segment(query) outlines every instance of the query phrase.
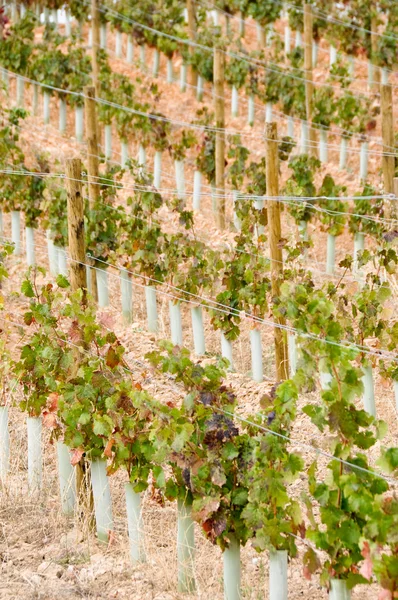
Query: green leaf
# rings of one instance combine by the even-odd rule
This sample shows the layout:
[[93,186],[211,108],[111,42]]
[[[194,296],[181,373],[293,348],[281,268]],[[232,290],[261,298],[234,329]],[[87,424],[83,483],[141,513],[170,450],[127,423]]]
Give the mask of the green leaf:
[[33,287],[31,282],[28,280],[24,280],[21,286],[21,291],[25,296],[29,298],[33,298],[35,294],[34,293]]
[[56,284],[57,282],[58,287],[63,288],[67,288],[71,285],[70,284],[68,280],[64,275],[60,274],[59,274],[56,279]]

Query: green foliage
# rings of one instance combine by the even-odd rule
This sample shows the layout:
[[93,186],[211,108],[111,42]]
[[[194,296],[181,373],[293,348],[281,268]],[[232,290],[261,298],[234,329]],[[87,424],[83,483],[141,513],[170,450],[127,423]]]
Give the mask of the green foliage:
[[290,161],[289,166],[293,172],[291,176],[287,181],[284,190],[285,195],[303,197],[303,201],[292,200],[288,205],[289,212],[293,217],[297,223],[310,221],[314,213],[314,209],[312,208],[313,200],[308,200],[316,195],[316,190],[314,182],[314,173],[321,165],[320,161],[316,158],[305,155],[297,155]]
[[[262,411],[251,418],[253,425],[246,426],[253,437],[253,454],[250,468],[247,473],[248,487],[248,503],[243,512],[243,516],[254,533],[253,544],[256,550],[260,552],[267,550],[288,550],[290,556],[295,556],[297,552],[294,536],[299,533],[304,534],[305,528],[302,518],[300,504],[289,496],[288,487],[298,476],[303,468],[302,458],[288,450],[288,436],[296,414],[297,389],[290,380],[272,388],[270,395],[262,397]],[[276,436],[275,432],[283,434],[287,439]],[[258,430],[258,427],[264,427],[267,431]]]
[[100,179],[98,183],[99,187],[99,196],[95,203],[91,206],[86,206],[86,249],[93,259],[99,262],[95,265],[101,268],[105,268],[104,262],[108,262],[110,255],[118,249],[118,242],[117,237],[119,229],[125,217],[124,209],[120,206],[115,206],[114,203],[117,196],[115,176],[119,173],[120,168],[107,171]]

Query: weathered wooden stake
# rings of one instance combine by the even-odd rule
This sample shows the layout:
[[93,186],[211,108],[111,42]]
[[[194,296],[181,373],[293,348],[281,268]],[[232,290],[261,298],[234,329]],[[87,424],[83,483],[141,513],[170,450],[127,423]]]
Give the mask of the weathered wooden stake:
[[317,156],[316,136],[316,132],[312,125],[313,103],[313,92],[314,88],[313,83],[313,59],[312,54],[313,32],[313,16],[311,4],[304,3],[304,46],[305,76],[306,80],[305,84],[306,98],[306,116],[308,124],[308,138],[309,154],[312,156]]
[[381,85],[381,122],[382,128],[383,150],[382,164],[384,184],[384,193],[394,193],[394,177],[395,167],[394,146],[394,133],[393,110],[393,97],[391,85]]
[[[92,208],[99,198],[99,165],[98,156],[99,152],[98,143],[98,132],[96,99],[96,94],[95,87],[89,86],[84,88],[85,106],[85,119],[86,129],[88,176],[88,182],[89,200],[90,208]],[[91,279],[91,292],[95,300],[98,301],[98,296],[96,274],[96,269],[90,269]]]
[[373,75],[372,78],[372,88],[375,92],[379,90],[380,82],[381,75],[379,66],[377,65],[376,56],[378,44],[378,36],[377,32],[378,28],[377,17],[372,17],[371,22],[371,56],[370,60],[372,64]]
[[77,158],[66,160],[66,178],[67,200],[68,222],[68,240],[69,254],[71,261],[70,266],[70,277],[71,287],[74,292],[79,289],[83,290],[83,303],[86,303],[86,289],[87,289],[85,264],[86,260],[85,248],[84,225],[84,204],[82,190],[81,160]]
[[98,96],[99,94],[99,77],[98,56],[98,52],[100,48],[100,17],[98,7],[98,0],[91,0],[91,15],[92,37],[92,74],[93,84],[95,88]]
[[[196,38],[196,25],[195,4],[195,0],[187,0],[188,31],[189,38],[191,42],[195,42]],[[189,71],[189,81],[190,85],[195,87],[192,89],[194,96],[196,92],[195,88],[197,85],[197,73],[191,64]],[[190,53],[194,53],[194,47],[190,45]]]
[[[271,266],[271,275],[272,293],[273,297],[278,297],[280,292],[280,286],[283,273],[283,260],[281,244],[281,236],[280,203],[276,200],[267,200],[267,206],[270,250]],[[279,176],[277,127],[276,123],[266,123],[266,178],[267,196],[275,198],[279,196]],[[287,333],[280,327],[285,325],[285,320],[281,317],[275,317],[274,338],[275,342],[276,372],[277,380],[282,381],[289,377]]]
[[217,193],[216,202],[216,221],[217,225],[220,229],[224,229],[226,224],[225,217],[225,111],[224,88],[224,77],[225,57],[223,51],[219,48],[214,48],[214,91],[215,95],[214,100],[216,128],[216,148],[215,152],[216,166],[216,181],[215,181]]
[[[87,296],[85,239],[84,218],[84,201],[82,191],[82,166],[80,158],[66,160],[66,180],[68,225],[68,248],[71,261],[69,267],[71,287],[73,291],[82,290],[83,294],[82,303],[86,306]],[[87,518],[87,524],[91,530],[93,526],[92,518],[94,507],[93,498],[91,490],[91,480],[89,467],[84,457],[76,466],[76,487],[81,519]],[[75,356],[78,357],[78,351]]]

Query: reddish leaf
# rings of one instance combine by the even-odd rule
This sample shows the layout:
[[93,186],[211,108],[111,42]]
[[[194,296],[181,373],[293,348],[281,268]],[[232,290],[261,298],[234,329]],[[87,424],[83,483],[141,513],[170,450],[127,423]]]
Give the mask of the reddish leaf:
[[68,331],[68,335],[70,339],[73,343],[79,342],[81,339],[81,331],[78,323],[75,319],[75,321],[73,321]]
[[134,388],[140,391],[143,389],[141,384],[137,382],[135,383],[134,384]]
[[378,600],[393,600],[392,592],[388,590],[384,589],[379,593]]
[[116,367],[120,362],[119,356],[115,350],[112,346],[110,346],[107,352],[106,357],[106,365],[112,368]]
[[49,412],[43,412],[43,423],[44,427],[49,428],[53,428],[57,427],[57,418],[56,414]]
[[306,580],[311,581],[312,577],[312,574],[310,570],[307,566],[304,566],[303,571],[303,575]]
[[114,443],[114,438],[110,438],[108,441],[104,450],[104,455],[109,458],[113,457],[112,456],[112,447]]
[[56,412],[58,408],[58,404],[59,394],[55,392],[53,393],[52,393],[48,396],[47,405],[49,412]]
[[80,448],[78,448],[74,450],[71,458],[71,462],[72,466],[76,466],[80,461],[84,453],[84,450]]
[[370,556],[367,556],[360,569],[360,573],[365,579],[370,580],[371,580],[373,572],[373,565],[372,560]]
[[103,312],[98,314],[97,319],[100,324],[104,327],[108,329],[113,329],[115,322],[115,321],[112,315],[106,312]]

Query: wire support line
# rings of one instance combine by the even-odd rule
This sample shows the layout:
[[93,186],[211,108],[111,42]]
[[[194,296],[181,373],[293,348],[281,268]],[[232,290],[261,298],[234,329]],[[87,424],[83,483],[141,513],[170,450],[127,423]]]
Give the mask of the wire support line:
[[[272,140],[264,134],[211,126],[171,119],[161,115],[149,113],[128,107],[100,98],[94,98],[96,103],[122,110],[126,112],[153,120],[172,124],[181,127],[202,131],[210,131],[216,133],[224,133],[231,136],[240,136],[252,139],[258,139],[262,141],[276,141],[280,143],[287,141],[283,139]],[[83,98],[87,97],[81,92],[75,92],[40,83],[27,77],[16,74],[1,67],[15,77],[19,77],[27,82],[41,86],[63,94],[71,94]],[[386,151],[367,150],[367,154],[373,156],[392,156],[396,157],[397,153],[395,148],[390,147],[386,147]],[[319,143],[307,139],[305,145],[309,148],[319,148]],[[361,154],[361,149],[350,147],[346,150],[351,153]],[[340,150],[340,146],[327,144],[328,149],[333,149]],[[387,148],[394,151],[387,151]]]
[[[214,48],[203,45],[186,38],[182,38],[160,31],[127,17],[111,8],[103,8],[99,6],[98,10],[103,13],[118,17],[122,20],[152,33],[172,40],[182,44],[191,46],[207,52],[214,52]],[[281,68],[280,66],[270,62],[266,63],[278,68],[277,69],[266,66],[262,61],[254,59],[250,59],[246,56],[225,50],[221,50],[225,55],[258,67],[267,72],[284,73],[289,77],[293,79],[305,82],[310,82],[315,86],[332,88],[340,91],[340,87],[327,84],[322,82],[318,82],[286,72],[286,69]],[[371,91],[361,92],[361,96],[371,96],[374,94]],[[358,94],[352,93],[351,95],[358,97]],[[350,93],[348,89],[346,93]]]
[[[318,132],[325,131],[330,135],[334,135],[339,134],[341,137],[349,135],[349,137],[363,141],[363,135],[359,133],[352,133],[334,124],[333,129],[326,129],[316,123],[308,121],[297,116],[289,115],[277,110],[273,106],[272,113],[285,122],[291,119],[296,123],[303,124]],[[131,63],[129,63],[122,57],[116,57],[116,52],[110,49],[107,49],[107,54],[111,53],[118,60],[131,67]],[[263,115],[265,111],[265,106],[260,104],[254,103],[255,112]],[[249,104],[250,99],[248,95],[238,95],[239,101],[247,105]],[[214,91],[203,88],[203,93],[209,95],[213,98],[220,98]],[[372,137],[372,142],[384,146],[383,141],[380,137]],[[167,77],[163,75],[159,74],[155,77],[167,82]],[[190,88],[197,89],[197,87],[186,82],[185,85]],[[232,96],[223,97],[231,103],[232,101]],[[337,147],[326,143],[326,147],[331,148],[335,148]],[[299,138],[292,138],[295,142],[299,143]],[[351,153],[351,148],[347,148],[348,152]],[[177,84],[178,80],[174,80],[173,83]],[[144,72],[148,77],[150,75]],[[393,147],[389,147],[388,148],[393,149]]]
[[[213,408],[214,412],[220,413],[231,418],[235,418],[239,421],[266,433],[282,439],[290,444],[309,450],[330,460],[335,460],[349,469],[357,470],[369,476],[381,479],[392,485],[398,485],[398,479],[392,477],[388,477],[376,471],[372,471],[354,463],[345,460],[335,456],[319,448],[295,439],[286,435],[263,426],[250,420],[236,413],[232,413],[220,408]],[[62,341],[73,347],[77,348],[81,352],[98,360],[106,364],[106,359],[102,355],[91,352],[80,345],[76,344],[65,338]],[[30,330],[28,325],[8,319],[4,316],[0,316],[0,319],[5,323],[21,329]],[[135,376],[136,374],[129,366],[121,364],[120,368],[131,375]],[[177,389],[179,389],[173,377],[171,377]],[[322,439],[319,435],[317,439]]]
[[[207,2],[208,3],[200,1],[198,3],[204,8],[211,10],[216,10],[227,17],[231,18],[238,21],[242,21],[245,25],[253,29],[257,29],[257,24],[255,21],[254,23],[249,19],[241,17],[239,14],[231,14],[222,9],[215,6]],[[354,56],[354,63],[367,66],[369,63],[369,61],[362,60]],[[273,28],[270,32],[272,35],[276,35],[283,39],[284,35],[280,33]],[[329,53],[329,50],[319,45],[318,47],[321,52],[325,53]],[[340,52],[344,57],[348,58],[351,56],[345,52]],[[293,8],[301,11],[302,13],[301,7],[297,7],[294,5],[289,5]],[[307,45],[303,39],[300,45],[305,48]],[[286,4],[284,1],[280,2],[277,0],[274,3],[283,5]],[[394,70],[386,68],[386,71],[391,74]],[[357,80],[364,81],[368,81],[364,79],[356,79]]]
[[[91,179],[72,178],[63,173],[40,172],[24,170],[0,169],[0,173],[8,175],[36,177],[41,178],[55,178],[77,182],[87,185],[87,184],[96,185],[101,187],[118,189],[128,191],[149,191],[162,193],[166,192],[178,195],[175,188],[157,188],[152,185],[147,185],[135,184],[132,186],[119,185],[111,181],[112,180],[102,176],[89,176]],[[256,195],[239,193],[237,197],[237,201],[254,200],[285,202],[296,202],[300,205],[307,203],[310,208],[312,202],[317,202],[325,200],[331,200],[336,202],[380,199],[394,201],[398,201],[398,197],[393,194],[340,196],[317,196],[311,197],[282,195],[280,196]],[[321,207],[316,207],[312,205],[317,211],[322,212],[367,218],[374,218],[367,215],[363,215],[354,213],[335,211]],[[224,198],[228,199],[233,197],[233,190],[223,194],[217,193],[217,187],[212,195],[217,198]],[[381,219],[378,220],[389,222],[396,222],[398,219]],[[186,191],[184,195],[192,195],[194,191]],[[209,193],[201,193],[201,195],[207,197]]]

